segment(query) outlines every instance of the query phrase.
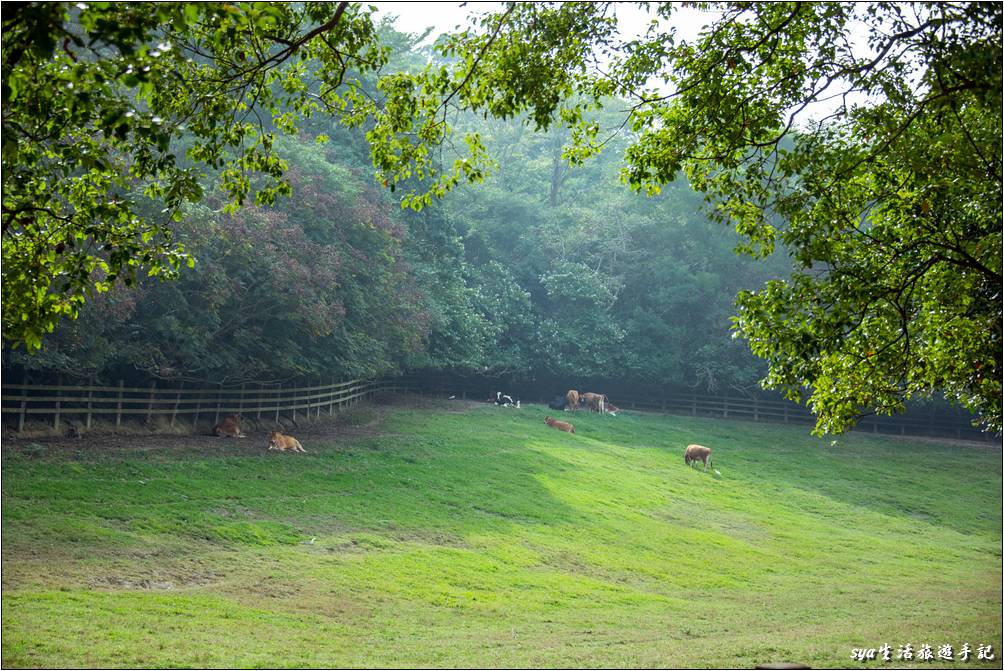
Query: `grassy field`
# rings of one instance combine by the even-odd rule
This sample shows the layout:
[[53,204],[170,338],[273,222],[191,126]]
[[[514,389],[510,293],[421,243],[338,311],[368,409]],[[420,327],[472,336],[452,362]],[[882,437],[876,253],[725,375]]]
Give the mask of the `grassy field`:
[[[853,662],[852,648],[951,646],[993,644],[994,662],[954,662],[964,668],[1001,667],[1001,451],[852,434],[834,445],[808,436],[803,428],[638,414],[609,417],[577,413],[575,436],[545,427],[540,405],[511,410],[443,402],[422,405],[363,407],[346,416],[354,425],[328,437],[303,437],[308,455],[268,453],[261,436],[238,443],[204,437],[176,438],[177,447],[151,449],[138,437],[133,448],[60,449],[7,443],[2,463],[3,667],[498,667],[749,667],[762,662],[795,661],[818,667],[903,667],[907,663]],[[690,441],[712,446],[719,475],[684,466],[682,453]],[[937,660],[914,664],[929,669],[954,665]]]

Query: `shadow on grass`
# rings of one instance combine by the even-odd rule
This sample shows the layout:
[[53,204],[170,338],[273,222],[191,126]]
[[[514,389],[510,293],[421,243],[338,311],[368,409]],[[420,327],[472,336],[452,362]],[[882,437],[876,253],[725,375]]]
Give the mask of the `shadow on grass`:
[[[3,523],[32,528],[24,540],[36,541],[45,536],[119,547],[130,535],[187,537],[223,544],[259,546],[296,543],[311,535],[349,530],[364,530],[425,537],[462,536],[516,524],[546,524],[566,518],[570,510],[537,481],[536,475],[568,466],[543,452],[525,447],[532,433],[517,429],[503,416],[473,418],[460,412],[445,418],[406,410],[375,434],[345,443],[318,435],[305,455],[272,453],[249,446],[222,451],[195,447],[155,453],[140,449],[85,460],[13,458],[5,460],[3,475]],[[19,544],[16,532],[5,549],[16,551]]]

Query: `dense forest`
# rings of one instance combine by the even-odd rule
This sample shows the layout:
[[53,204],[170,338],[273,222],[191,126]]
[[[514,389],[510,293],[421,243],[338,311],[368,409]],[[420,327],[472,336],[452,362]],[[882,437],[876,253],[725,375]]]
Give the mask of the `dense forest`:
[[[79,376],[134,376],[138,372],[165,379],[232,383],[303,376],[371,376],[421,369],[488,373],[596,376],[690,386],[710,391],[753,387],[766,369],[729,330],[735,294],[786,272],[784,255],[758,261],[734,253],[740,237],[707,217],[702,199],[681,180],[652,197],[633,193],[617,179],[627,137],[614,135],[599,158],[574,168],[562,155],[568,131],[531,132],[522,119],[485,121],[469,115],[463,125],[479,133],[498,166],[483,184],[463,187],[418,212],[400,207],[400,197],[376,184],[363,132],[316,117],[294,134],[277,138],[276,154],[287,162],[292,195],[269,206],[246,205],[227,214],[213,175],[206,176],[204,202],[187,206],[172,232],[196,262],[173,282],[142,276],[132,287],[120,282],[84,305],[77,320],[63,322],[37,355],[6,349],[7,362]],[[382,41],[397,45],[394,66],[433,56],[413,48],[414,39],[384,24]],[[625,103],[611,100],[611,115]]]
[[[1001,427],[1001,115],[1002,9],[990,3],[637,3],[649,19],[642,35],[622,35],[618,2],[509,3],[478,13],[431,45],[377,17],[375,7],[351,3],[167,3],[157,5],[40,3],[12,4],[3,19],[3,325],[5,366],[85,377],[134,377],[235,383],[309,376],[352,377],[421,370],[518,376],[604,377],[713,391],[765,387],[811,407],[820,433],[846,431],[861,414],[902,412],[906,401],[941,393],[993,430]],[[696,37],[676,31],[690,11],[704,15]]]

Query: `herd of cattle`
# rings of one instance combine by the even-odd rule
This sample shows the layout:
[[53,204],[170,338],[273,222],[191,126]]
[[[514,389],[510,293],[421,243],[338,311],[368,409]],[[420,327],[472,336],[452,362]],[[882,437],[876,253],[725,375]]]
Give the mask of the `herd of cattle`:
[[549,403],[549,407],[556,410],[569,410],[574,411],[580,408],[584,408],[601,413],[607,413],[615,416],[621,409],[609,402],[606,395],[589,392],[580,393],[576,390],[570,390],[563,396],[558,396]]
[[[558,396],[549,403],[549,407],[556,410],[566,410],[575,411],[582,408],[596,412],[615,415],[621,410],[610,402],[605,395],[590,392],[580,393],[576,390],[570,390],[563,396]],[[213,427],[213,434],[219,437],[246,438],[241,428],[241,414],[229,414]],[[274,431],[269,433],[269,450],[306,452],[299,441],[291,436]],[[702,460],[706,471],[711,462],[711,449],[700,445],[692,444],[687,447],[685,454],[685,462],[688,466]],[[496,392],[488,401],[499,406],[520,408],[520,399],[514,400],[511,395]],[[570,423],[545,416],[544,421],[550,427],[573,434],[576,428]]]
[[[575,411],[581,408],[600,413],[615,415],[621,410],[609,401],[606,395],[590,392],[581,393],[576,390],[570,390],[563,396],[557,396],[547,406],[553,410]],[[685,453],[685,464],[689,466],[698,461],[703,462],[705,471],[712,465],[711,458],[711,448],[695,444],[687,445]],[[520,408],[520,402],[518,398],[514,400],[511,395],[496,391],[494,397],[489,398],[488,402],[505,407]],[[575,434],[575,428],[571,423],[545,416],[544,421],[548,426],[568,433]]]
[[[609,402],[607,395],[590,392],[581,393],[576,390],[569,390],[565,395],[556,397],[548,404],[549,408],[556,410],[569,410],[573,411],[583,408],[597,412],[616,415],[621,409]],[[496,391],[494,396],[488,398],[486,402],[505,407],[520,408],[520,400],[508,394],[504,394],[500,391]]]

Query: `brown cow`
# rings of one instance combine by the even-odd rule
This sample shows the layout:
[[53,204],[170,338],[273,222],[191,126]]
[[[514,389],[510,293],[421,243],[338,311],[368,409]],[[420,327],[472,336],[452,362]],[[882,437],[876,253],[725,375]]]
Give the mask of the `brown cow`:
[[686,448],[685,455],[685,462],[688,466],[700,459],[704,464],[704,469],[707,470],[708,466],[713,465],[711,461],[711,448],[695,444],[691,444]]
[[566,395],[567,408],[572,410],[576,410],[579,406],[580,396],[577,390],[569,390]]
[[280,432],[271,432],[269,435],[269,450],[289,451],[298,452],[306,452],[298,440],[291,436],[284,435]]
[[222,421],[215,425],[213,431],[214,435],[221,437],[243,438],[247,437],[242,432],[240,428],[240,422],[241,418],[240,414],[229,414],[224,417]]
[[545,423],[554,428],[574,434],[575,430],[573,425],[567,422],[556,420],[548,416],[545,416]]
[[602,413],[605,412],[605,408],[607,401],[606,395],[589,392],[587,392],[580,395],[581,402],[591,410]]
[[605,407],[605,411],[609,414],[616,416],[617,413],[621,411],[620,408],[611,403],[607,402]]

